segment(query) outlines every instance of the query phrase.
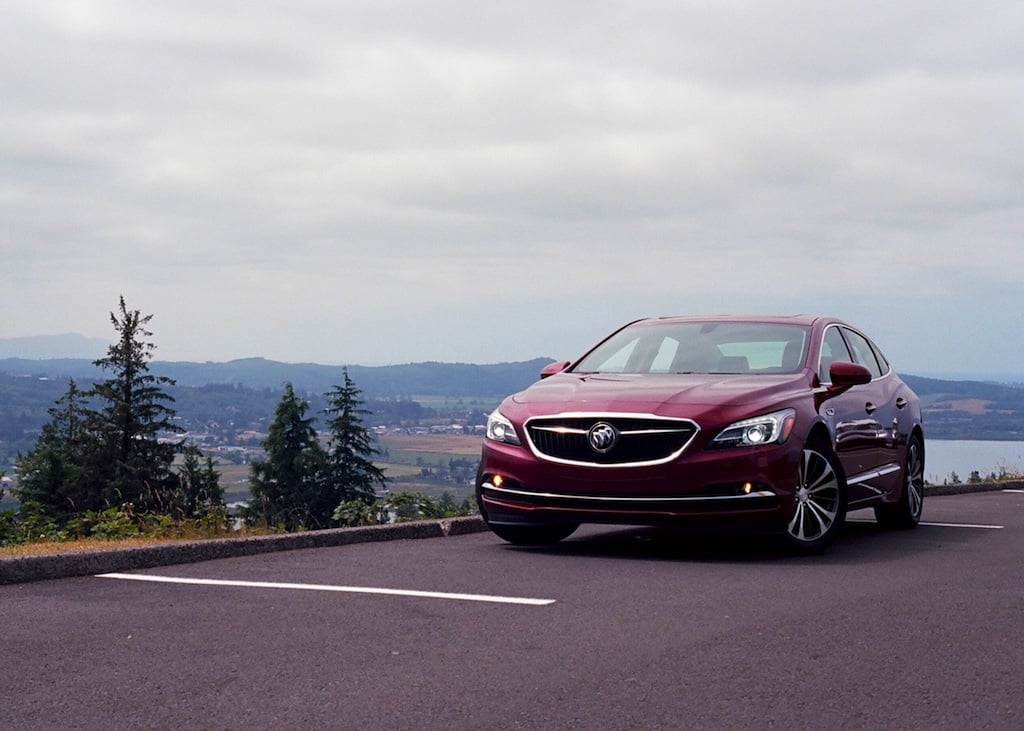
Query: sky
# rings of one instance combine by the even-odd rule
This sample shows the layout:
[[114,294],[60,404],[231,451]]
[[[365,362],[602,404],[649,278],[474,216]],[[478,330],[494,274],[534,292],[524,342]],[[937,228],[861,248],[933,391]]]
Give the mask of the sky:
[[492,363],[544,357],[571,359],[626,321],[645,316],[714,313],[821,313],[841,317],[871,334],[898,370],[920,374],[1024,372],[1024,3],[1014,0],[829,3],[815,1],[449,2],[5,0],[0,15],[0,338],[67,333],[115,340],[110,318],[119,300],[147,315],[158,360],[221,361],[255,356],[290,362],[374,365],[426,361]]

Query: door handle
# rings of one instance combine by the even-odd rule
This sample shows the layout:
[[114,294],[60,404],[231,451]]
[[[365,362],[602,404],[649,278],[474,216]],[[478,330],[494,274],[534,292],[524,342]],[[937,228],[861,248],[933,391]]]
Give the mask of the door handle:
[[902,410],[908,405],[908,401],[902,397],[898,397],[895,404],[898,409]]
[[872,402],[867,402],[865,405],[865,409],[866,413],[870,415],[874,413],[877,408]]

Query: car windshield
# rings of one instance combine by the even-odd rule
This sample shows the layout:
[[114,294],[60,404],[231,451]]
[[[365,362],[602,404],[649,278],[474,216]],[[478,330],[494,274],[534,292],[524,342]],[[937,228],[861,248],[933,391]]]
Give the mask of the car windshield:
[[580,360],[570,371],[578,373],[652,374],[665,373],[689,373],[710,374],[733,373],[774,374],[797,373],[804,365],[810,328],[789,324],[723,321],[667,321],[649,320],[628,326],[608,338]]

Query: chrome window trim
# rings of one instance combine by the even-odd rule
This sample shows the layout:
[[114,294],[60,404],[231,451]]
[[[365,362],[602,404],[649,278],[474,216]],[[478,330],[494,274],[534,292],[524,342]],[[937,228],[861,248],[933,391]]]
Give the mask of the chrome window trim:
[[[821,359],[827,331],[832,328],[838,329],[849,352],[851,348],[842,332],[844,328],[847,329],[863,337],[871,348],[881,357],[887,366],[887,370],[877,377],[872,374],[872,383],[883,380],[893,375],[895,371],[887,359],[875,343],[862,332],[848,325],[839,323],[829,323],[822,331],[822,335],[819,342],[818,355],[814,365],[821,385],[826,386],[831,385],[831,381],[822,381],[820,377],[821,373]],[[854,354],[850,351],[851,362],[856,362]]]

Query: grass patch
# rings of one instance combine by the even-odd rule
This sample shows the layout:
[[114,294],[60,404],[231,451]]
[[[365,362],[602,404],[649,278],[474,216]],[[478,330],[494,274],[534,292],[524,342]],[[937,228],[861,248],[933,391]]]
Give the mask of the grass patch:
[[440,463],[445,465],[450,459],[469,458],[465,455],[459,455],[449,452],[437,451],[437,452],[413,450],[396,449],[390,451],[390,459],[384,465],[413,465],[434,466]]
[[214,539],[244,537],[275,534],[273,530],[246,528],[241,530],[215,535],[202,534],[173,536],[149,536],[143,535],[120,539],[110,539],[88,538],[60,541],[44,541],[0,547],[0,557],[10,557],[60,554],[96,550],[112,550],[126,548],[135,548]]
[[422,468],[415,465],[391,462],[381,463],[378,465],[385,470],[385,475],[388,480],[418,476],[422,473]]
[[390,434],[379,437],[378,442],[379,446],[386,448],[393,453],[399,451],[404,453],[413,452],[426,452],[461,457],[473,456],[479,457],[481,450],[483,439],[482,435],[454,434],[445,434],[424,434],[418,435]]

